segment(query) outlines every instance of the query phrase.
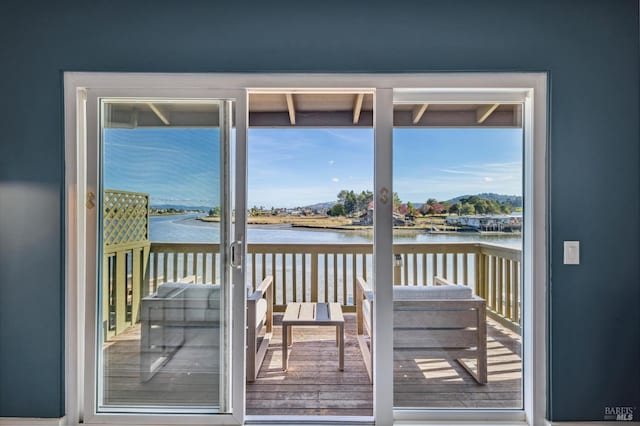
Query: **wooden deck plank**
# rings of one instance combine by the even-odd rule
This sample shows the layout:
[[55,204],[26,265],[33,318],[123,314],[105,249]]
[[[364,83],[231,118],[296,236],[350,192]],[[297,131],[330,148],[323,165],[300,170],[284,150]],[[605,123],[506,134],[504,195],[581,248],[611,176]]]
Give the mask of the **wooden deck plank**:
[[[345,314],[345,372],[336,370],[338,348],[335,343],[335,330],[330,327],[293,327],[295,350],[291,351],[288,372],[282,372],[281,322],[283,314],[275,314],[274,336],[256,381],[247,385],[247,415],[304,415],[369,416],[373,413],[372,390],[355,335],[355,314]],[[394,404],[398,407],[455,408],[518,408],[522,407],[521,390],[522,369],[519,336],[488,319],[488,385],[479,385],[454,361],[442,359],[395,359],[394,364]],[[193,347],[182,348],[149,382],[141,383],[139,379],[139,326],[134,326],[105,345],[105,394],[110,404],[147,404],[161,406],[200,405],[215,404],[218,397],[217,381],[218,377],[217,364],[213,359],[203,363],[203,355],[213,348]]]
[[[317,328],[295,329],[293,339],[296,343],[296,351],[290,354],[288,372],[284,373],[279,368],[281,360],[281,340],[274,339],[256,382],[247,385],[247,415],[316,415],[320,413],[334,415],[372,415],[372,390],[355,337],[355,314],[345,314],[345,372],[332,371],[337,348],[331,344],[333,337],[330,329]],[[433,360],[394,362],[394,379],[397,384],[394,394],[395,405],[399,407],[468,408],[476,407],[521,408],[521,365],[519,336],[489,320],[488,353],[489,385],[479,385],[455,362],[447,360]],[[323,390],[341,405],[319,397]],[[361,406],[353,405],[350,401],[361,401]],[[274,322],[279,328],[280,318],[276,317]],[[368,399],[361,399],[362,394],[370,395]]]

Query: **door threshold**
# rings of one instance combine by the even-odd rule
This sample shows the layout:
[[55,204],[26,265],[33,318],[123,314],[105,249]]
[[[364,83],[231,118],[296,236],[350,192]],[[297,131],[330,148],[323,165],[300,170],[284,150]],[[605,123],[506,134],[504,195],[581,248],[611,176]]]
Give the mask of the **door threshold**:
[[373,416],[295,416],[279,415],[257,416],[254,415],[245,417],[245,425],[257,426],[278,425],[295,425],[316,426],[339,425],[364,425],[362,426],[376,425]]

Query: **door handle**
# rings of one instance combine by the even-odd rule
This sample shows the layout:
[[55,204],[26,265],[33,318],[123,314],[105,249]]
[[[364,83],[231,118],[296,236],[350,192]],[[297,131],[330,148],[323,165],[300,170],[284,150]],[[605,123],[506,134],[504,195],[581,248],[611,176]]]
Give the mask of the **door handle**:
[[242,241],[235,241],[230,244],[230,266],[233,268],[240,269],[242,266],[242,251],[241,253],[242,245]]
[[86,207],[89,209],[93,209],[95,206],[95,195],[93,192],[89,192],[87,193],[86,202]]

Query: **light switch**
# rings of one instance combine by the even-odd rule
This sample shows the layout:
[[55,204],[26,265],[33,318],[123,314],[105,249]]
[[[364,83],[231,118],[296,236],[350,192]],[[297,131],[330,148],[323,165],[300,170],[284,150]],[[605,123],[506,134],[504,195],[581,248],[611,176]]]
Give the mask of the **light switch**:
[[572,265],[576,265],[580,264],[580,241],[564,241],[564,264]]

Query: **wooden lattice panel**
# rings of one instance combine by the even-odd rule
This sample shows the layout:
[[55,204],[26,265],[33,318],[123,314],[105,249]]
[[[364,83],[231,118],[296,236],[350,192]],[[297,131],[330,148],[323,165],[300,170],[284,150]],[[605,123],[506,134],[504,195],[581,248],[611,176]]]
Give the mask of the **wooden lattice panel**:
[[148,223],[149,211],[149,195],[144,193],[139,193],[110,190],[105,190],[103,202],[103,241],[105,247],[138,242],[148,241],[149,233]]

